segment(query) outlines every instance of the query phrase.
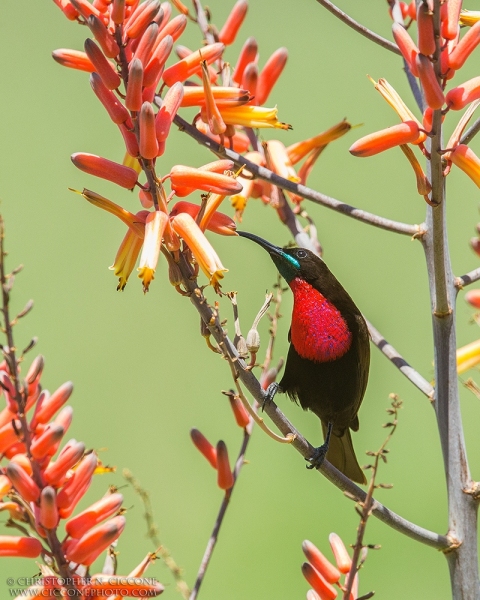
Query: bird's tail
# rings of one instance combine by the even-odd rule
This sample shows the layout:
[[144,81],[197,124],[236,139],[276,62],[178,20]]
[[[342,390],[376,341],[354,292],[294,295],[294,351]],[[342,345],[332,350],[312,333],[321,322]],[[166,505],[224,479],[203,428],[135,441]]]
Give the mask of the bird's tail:
[[[346,428],[344,434],[339,437],[332,433],[326,458],[329,462],[353,481],[358,483],[365,484],[367,483],[364,473],[358,463],[354,450],[349,428]],[[322,423],[323,434],[325,438],[327,427]]]

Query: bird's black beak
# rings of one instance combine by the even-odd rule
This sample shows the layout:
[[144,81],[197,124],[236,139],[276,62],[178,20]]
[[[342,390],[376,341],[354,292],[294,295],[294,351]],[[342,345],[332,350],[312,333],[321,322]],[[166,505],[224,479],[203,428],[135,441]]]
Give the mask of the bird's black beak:
[[236,230],[238,235],[249,239],[253,241],[259,245],[265,250],[272,256],[279,256],[283,257],[284,255],[283,249],[279,247],[272,244],[266,240],[260,237],[250,233]]

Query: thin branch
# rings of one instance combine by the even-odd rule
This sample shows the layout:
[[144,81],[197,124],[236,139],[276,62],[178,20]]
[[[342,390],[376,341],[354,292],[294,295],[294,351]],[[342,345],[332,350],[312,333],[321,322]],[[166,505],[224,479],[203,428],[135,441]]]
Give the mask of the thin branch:
[[193,0],[196,16],[197,23],[200,29],[205,40],[209,44],[214,43],[215,39],[212,33],[204,10],[199,0]]
[[391,220],[359,209],[300,184],[290,181],[263,167],[259,166],[248,160],[244,156],[222,146],[195,128],[177,114],[173,120],[179,128],[215,154],[220,157],[230,159],[239,166],[245,166],[247,170],[259,178],[269,182],[274,185],[306,199],[346,215],[360,221],[382,229],[413,237],[418,237],[424,234],[423,226],[408,224]]
[[[225,348],[237,367],[240,379],[253,397],[261,404],[264,399],[264,392],[259,382],[252,372],[248,369],[244,361],[238,357],[236,350],[223,329],[219,321],[194,280],[190,279],[187,271],[184,277],[184,286],[190,291],[190,299],[204,321],[208,326],[218,345]],[[449,538],[418,526],[393,512],[375,500],[372,512],[379,519],[389,526],[409,537],[430,546],[444,551],[450,548],[452,544]],[[296,436],[291,445],[306,459],[312,456],[314,448],[294,426],[289,421],[275,403],[271,401],[265,407],[265,411],[284,436],[291,434]],[[364,502],[367,494],[328,462],[326,459],[318,470],[331,482],[342,491],[348,492],[349,496],[358,501]]]
[[367,322],[372,342],[400,371],[408,379],[424,394],[432,401],[434,394],[434,389],[429,382],[420,375],[387,341],[379,331],[367,320]]
[[465,274],[460,277],[455,278],[455,287],[459,290],[466,286],[479,280],[480,280],[480,267]]
[[478,118],[469,129],[465,132],[460,141],[461,144],[464,144],[468,145],[473,138],[479,133],[480,129],[480,118]]
[[244,459],[251,436],[249,431],[245,428],[243,440],[238,456],[233,473],[234,482],[232,487],[226,492],[219,511],[215,524],[200,565],[195,584],[190,595],[189,600],[194,600],[196,599],[210,561],[214,549],[218,539],[218,535],[227,509],[230,501],[231,496],[240,471],[244,463]]
[[328,0],[317,0],[318,3],[347,25],[371,41],[372,41],[384,48],[398,55],[402,55],[397,45],[370,30],[356,21]]

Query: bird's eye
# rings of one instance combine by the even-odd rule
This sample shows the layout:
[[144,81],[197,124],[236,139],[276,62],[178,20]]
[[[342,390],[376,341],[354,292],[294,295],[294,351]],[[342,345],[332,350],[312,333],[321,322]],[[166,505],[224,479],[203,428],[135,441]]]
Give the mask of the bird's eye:
[[305,258],[307,255],[306,251],[304,250],[298,250],[296,254],[298,258]]

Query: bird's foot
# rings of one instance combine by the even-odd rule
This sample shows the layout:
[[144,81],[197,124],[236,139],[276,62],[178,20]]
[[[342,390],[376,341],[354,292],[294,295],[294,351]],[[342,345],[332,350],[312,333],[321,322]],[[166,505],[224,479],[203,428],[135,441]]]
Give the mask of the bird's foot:
[[281,392],[281,388],[277,382],[273,382],[268,386],[266,391],[265,392],[264,397],[261,408],[262,412],[264,411],[265,406],[273,400],[277,392]]
[[334,425],[329,421],[328,426],[327,433],[324,444],[319,447],[315,448],[313,454],[310,458],[306,459],[311,464],[306,466],[307,469],[317,469],[321,467],[324,461],[329,448],[329,444],[332,431]]

